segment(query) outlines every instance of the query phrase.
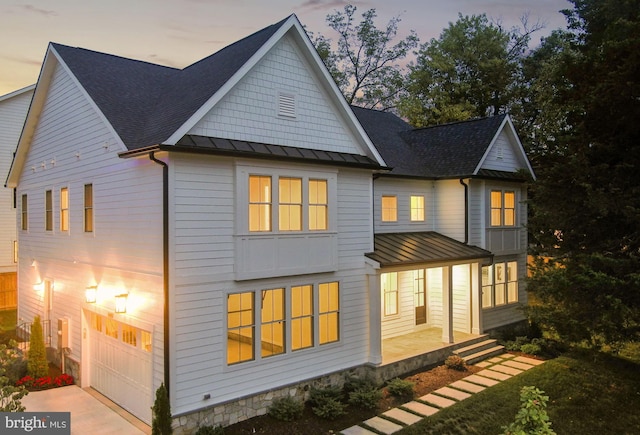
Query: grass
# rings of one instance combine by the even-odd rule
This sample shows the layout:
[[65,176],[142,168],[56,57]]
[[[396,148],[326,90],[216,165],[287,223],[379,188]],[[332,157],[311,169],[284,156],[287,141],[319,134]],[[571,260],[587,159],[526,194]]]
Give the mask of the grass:
[[524,386],[534,386],[544,391],[549,398],[547,409],[554,430],[558,434],[640,434],[640,372],[640,352],[637,347],[629,350],[630,356],[620,357],[575,350],[483,391],[414,425],[404,429],[397,434],[502,434],[502,427],[512,422],[519,408],[520,389]]
[[16,327],[17,315],[17,311],[15,308],[10,310],[0,310],[0,332],[5,332],[14,330]]

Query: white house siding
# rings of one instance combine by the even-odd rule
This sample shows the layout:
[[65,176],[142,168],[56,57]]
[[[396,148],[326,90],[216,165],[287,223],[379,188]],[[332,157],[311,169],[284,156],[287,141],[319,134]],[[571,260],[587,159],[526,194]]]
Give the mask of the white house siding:
[[460,241],[464,241],[465,229],[465,214],[464,187],[460,184],[459,180],[441,180],[436,183],[436,191],[435,224],[435,231]]
[[[368,291],[365,272],[364,253],[372,250],[370,171],[337,170],[337,223],[339,268],[336,272],[236,281],[233,264],[236,211],[244,212],[244,207],[236,204],[235,161],[227,158],[181,155],[172,155],[169,161],[172,190],[171,228],[174,228],[171,277],[173,293],[171,324],[173,348],[172,355],[172,412],[180,414],[320,375],[365,363],[368,357]],[[232,293],[322,283],[337,280],[340,284],[340,342],[228,366],[226,362],[226,295]],[[281,169],[284,174],[291,164],[282,164]],[[308,166],[308,170],[323,170],[317,166]],[[206,393],[211,395],[211,400],[202,400]]]
[[[415,311],[414,296],[413,292],[414,288],[414,271],[411,270],[398,272],[397,276],[398,280],[398,314],[387,316],[383,315],[381,325],[382,339],[384,339],[406,334],[414,330],[415,326]],[[381,302],[384,303],[384,298],[381,294]],[[384,313],[384,308],[382,308],[382,313]]]
[[[146,159],[123,160],[116,155],[122,149],[81,91],[63,69],[58,66],[55,71],[18,185],[18,199],[23,194],[28,194],[29,230],[19,230],[19,317],[21,322],[31,322],[34,316],[43,314],[43,280],[51,280],[54,286],[51,319],[69,317],[71,328],[71,359],[79,363],[87,361],[83,340],[83,308],[107,315],[114,312],[114,295],[129,291],[127,314],[115,314],[114,319],[151,330],[153,339],[154,367],[153,386],[157,387],[162,379],[162,253],[161,198],[162,180],[160,167]],[[94,233],[84,233],[84,184],[93,184],[94,208]],[[60,232],[59,197],[61,187],[68,187],[70,202],[68,232]],[[44,199],[46,190],[53,190],[53,231],[44,231]],[[98,300],[96,304],[85,304],[84,296],[85,287],[98,284]],[[89,379],[84,378],[81,385],[88,386]]]
[[[338,117],[336,107],[329,99],[319,79],[312,74],[310,67],[298,50],[292,39],[287,37],[278,42],[259,62],[211,111],[190,130],[191,134],[214,137],[219,137],[304,148],[359,154],[365,153],[356,144],[354,136],[347,128],[345,122]],[[278,97],[280,92],[293,95],[295,99],[296,117],[278,116]]]
[[[374,180],[374,215],[375,233],[407,232],[428,231],[436,230],[437,214],[437,204],[433,201],[436,201],[438,195],[435,191],[437,188],[437,184],[430,180],[420,180],[400,179],[383,177]],[[397,197],[397,222],[382,222],[381,217],[381,198],[388,195]],[[422,222],[412,222],[410,211],[410,196],[424,196],[425,200],[425,220]]]
[[471,268],[469,264],[452,265],[452,310],[453,314],[452,318],[454,330],[463,332],[470,333],[471,324],[470,313],[470,300],[471,294],[470,290]]
[[499,134],[489,151],[481,167],[485,169],[504,171],[512,172],[525,166],[516,153],[516,149],[506,130],[503,129]]
[[430,268],[426,269],[427,302],[427,324],[431,327],[442,327],[443,321],[442,276],[443,270],[440,266],[436,268]]
[[486,246],[485,240],[487,223],[485,193],[485,181],[481,180],[472,179],[466,181],[469,186],[469,245],[476,246],[483,248]]
[[[3,185],[8,173],[29,106],[33,92],[32,87],[25,90],[21,90],[0,97],[0,175]],[[17,271],[14,261],[14,242],[16,238],[16,211],[14,204],[13,189],[0,186],[0,273]]]

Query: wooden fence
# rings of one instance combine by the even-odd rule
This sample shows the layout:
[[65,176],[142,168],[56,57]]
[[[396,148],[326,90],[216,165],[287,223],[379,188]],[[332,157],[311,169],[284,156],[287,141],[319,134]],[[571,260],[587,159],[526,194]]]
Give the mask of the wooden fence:
[[15,272],[11,272],[9,273],[0,273],[0,310],[14,309],[17,308],[17,276]]

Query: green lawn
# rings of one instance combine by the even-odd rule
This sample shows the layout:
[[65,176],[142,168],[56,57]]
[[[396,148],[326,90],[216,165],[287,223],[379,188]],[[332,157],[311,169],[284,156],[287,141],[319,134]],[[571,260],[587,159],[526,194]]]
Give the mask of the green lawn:
[[11,310],[0,310],[0,332],[12,331],[16,328],[17,312],[16,308]]
[[628,352],[630,359],[618,358],[607,355],[576,351],[552,360],[479,393],[416,424],[397,433],[402,435],[415,434],[500,434],[503,427],[512,422],[520,404],[519,400],[520,390],[523,386],[534,386],[544,391],[549,398],[547,410],[556,434],[640,434],[640,363],[638,346]]

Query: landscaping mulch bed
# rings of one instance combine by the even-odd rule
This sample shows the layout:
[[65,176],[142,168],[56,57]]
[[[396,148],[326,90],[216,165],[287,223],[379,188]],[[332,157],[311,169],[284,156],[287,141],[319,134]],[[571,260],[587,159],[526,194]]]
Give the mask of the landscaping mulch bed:
[[[376,409],[364,410],[351,406],[347,407],[347,414],[335,420],[325,420],[314,415],[310,407],[306,405],[302,418],[292,422],[285,422],[277,420],[267,415],[253,418],[224,428],[224,435],[256,434],[301,435],[299,434],[314,435],[334,434],[411,400],[411,398],[397,398],[388,394],[386,390]],[[414,397],[421,397],[435,390],[481,370],[481,368],[474,366],[468,366],[466,371],[459,371],[450,369],[443,365],[432,369],[418,372],[402,378],[414,383]]]

